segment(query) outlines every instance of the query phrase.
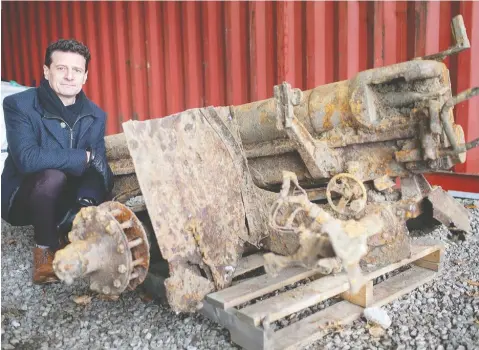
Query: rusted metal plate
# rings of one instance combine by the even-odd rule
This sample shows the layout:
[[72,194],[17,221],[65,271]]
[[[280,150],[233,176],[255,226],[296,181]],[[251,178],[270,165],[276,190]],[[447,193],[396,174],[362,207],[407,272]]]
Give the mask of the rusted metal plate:
[[240,176],[241,182],[237,184],[241,189],[243,205],[245,210],[247,225],[247,235],[241,238],[254,246],[258,246],[261,239],[269,235],[272,231],[267,223],[269,212],[271,205],[276,199],[276,193],[261,189],[255,185],[251,172],[252,169],[247,159],[240,135],[239,125],[233,109],[208,107],[210,108],[201,109],[201,113],[206,119],[211,126],[221,138],[235,166],[236,171]]
[[433,217],[448,227],[457,229],[470,233],[471,229],[468,210],[463,207],[464,206],[441,188],[437,187],[428,195],[427,199],[431,202],[433,209]]
[[[188,111],[160,119],[141,122],[131,121],[124,124],[124,128],[129,150],[133,160],[141,190],[146,204],[162,255],[170,264],[171,283],[166,282],[167,288],[171,285],[178,290],[168,290],[169,294],[180,293],[169,299],[173,309],[182,310],[191,306],[191,302],[180,305],[186,299],[177,297],[189,291],[188,280],[182,273],[191,265],[198,267],[197,279],[213,280],[216,288],[220,289],[230,285],[234,270],[241,255],[244,240],[248,238],[241,189],[242,178],[222,138],[202,114],[202,110],[194,109]],[[199,293],[192,298],[199,301],[203,296]],[[179,278],[184,280],[184,284],[172,283]],[[221,113],[229,114],[229,109],[225,108]]]

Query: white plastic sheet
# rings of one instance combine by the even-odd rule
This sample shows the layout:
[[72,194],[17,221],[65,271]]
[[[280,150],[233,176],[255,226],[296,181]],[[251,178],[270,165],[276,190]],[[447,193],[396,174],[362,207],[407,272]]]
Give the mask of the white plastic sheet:
[[8,145],[6,135],[5,123],[4,119],[3,102],[4,98],[10,95],[24,91],[31,87],[19,86],[14,83],[5,82],[1,81],[1,101],[2,107],[1,107],[0,130],[1,152],[1,156],[0,163],[1,167],[0,171],[3,172],[4,163],[7,157],[7,149]]

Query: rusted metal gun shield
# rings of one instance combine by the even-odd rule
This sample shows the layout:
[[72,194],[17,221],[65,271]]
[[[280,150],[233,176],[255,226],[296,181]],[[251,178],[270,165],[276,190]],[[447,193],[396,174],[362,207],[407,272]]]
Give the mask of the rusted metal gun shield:
[[[71,232],[69,234],[69,240],[73,243],[80,241],[84,241],[92,238],[96,241],[89,246],[95,248],[102,247],[102,256],[95,256],[99,261],[101,267],[88,275],[91,282],[90,288],[95,291],[106,294],[119,294],[124,291],[129,282],[130,274],[118,272],[118,267],[122,265],[126,266],[126,271],[130,271],[132,267],[132,262],[131,255],[127,252],[118,252],[117,247],[122,243],[125,247],[129,246],[127,238],[124,234],[119,222],[108,211],[102,210],[98,207],[87,207],[82,209],[75,218]],[[119,280],[121,283],[114,287],[114,280]],[[85,249],[89,249],[85,242]]]
[[171,269],[170,274],[174,275],[177,266],[191,264],[209,268],[217,288],[221,288],[230,283],[232,276],[230,272],[236,265],[242,250],[242,240],[238,237],[247,237],[245,216],[240,185],[242,180],[221,137],[201,114],[199,110],[191,110],[164,118],[140,122],[130,121],[123,124],[128,145],[136,170],[140,186],[163,257],[169,261]]
[[[121,203],[110,201],[102,204],[97,208],[111,213],[120,225],[126,222],[131,222],[130,227],[122,228],[123,231],[127,238],[127,244],[139,238],[142,240],[142,243],[130,249],[132,260],[139,262],[131,268],[133,269],[132,273],[136,273],[137,277],[130,280],[128,286],[128,290],[134,290],[137,286],[143,282],[147,275],[149,267],[150,255],[150,247],[145,230],[141,222],[132,211]],[[125,250],[128,250],[128,245],[125,245]]]

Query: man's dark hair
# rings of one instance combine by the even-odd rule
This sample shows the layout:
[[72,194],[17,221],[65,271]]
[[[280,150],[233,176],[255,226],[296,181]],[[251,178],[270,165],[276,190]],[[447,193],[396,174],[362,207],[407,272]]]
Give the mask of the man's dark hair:
[[70,52],[77,53],[83,56],[86,60],[85,71],[88,71],[88,65],[91,58],[90,52],[87,46],[80,42],[74,39],[59,39],[59,40],[50,44],[46,50],[45,56],[45,60],[44,64],[48,67],[50,67],[52,60],[52,53],[55,51]]

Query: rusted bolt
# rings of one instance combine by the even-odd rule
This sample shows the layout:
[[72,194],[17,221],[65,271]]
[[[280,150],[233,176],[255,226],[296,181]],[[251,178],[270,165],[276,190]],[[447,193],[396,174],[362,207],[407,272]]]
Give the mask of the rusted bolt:
[[299,105],[301,101],[303,95],[301,90],[296,88],[294,89],[292,89],[292,91],[291,102],[293,106]]
[[119,244],[117,248],[117,252],[121,254],[123,254],[125,250],[125,248],[124,244]]
[[110,287],[106,286],[105,285],[102,289],[102,293],[105,294],[109,294],[110,292]]
[[115,279],[113,283],[114,287],[119,288],[120,288],[121,284],[121,281],[119,279]]
[[111,234],[109,235],[113,234],[113,227],[115,227],[115,221],[111,220],[109,223],[108,227],[107,225],[107,230],[106,230],[108,234]]
[[127,268],[124,264],[120,264],[122,265],[119,265],[118,270],[119,273],[123,273],[122,274],[127,272]]

